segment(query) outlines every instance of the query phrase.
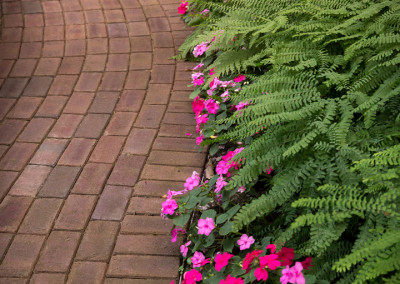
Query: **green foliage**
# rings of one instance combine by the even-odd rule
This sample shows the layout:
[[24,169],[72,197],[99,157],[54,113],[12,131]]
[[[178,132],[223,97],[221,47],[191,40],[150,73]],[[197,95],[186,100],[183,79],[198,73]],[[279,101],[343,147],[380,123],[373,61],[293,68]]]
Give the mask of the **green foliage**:
[[[290,0],[245,0],[217,1],[194,0],[190,3],[200,10],[206,8],[211,10],[209,17],[205,18],[196,31],[180,48],[180,58],[189,57],[194,46],[203,42],[211,43],[206,55],[207,70],[214,68],[217,76],[226,80],[241,73],[250,79],[250,83],[241,86],[241,91],[231,96],[231,104],[248,101],[250,105],[239,112],[226,112],[212,123],[220,135],[214,140],[208,140],[204,144],[245,141],[251,137],[251,143],[235,158],[242,166],[226,186],[231,189],[256,183],[266,176],[266,169],[273,167],[273,175],[265,190],[242,206],[219,234],[225,235],[255,228],[254,233],[260,236],[274,236],[276,243],[286,242],[302,254],[315,256],[315,277],[337,283],[397,283],[400,278],[399,184],[400,162],[400,0],[377,1],[371,0]],[[217,221],[224,222],[226,215],[217,216]],[[210,80],[203,86],[203,92],[207,87]]]

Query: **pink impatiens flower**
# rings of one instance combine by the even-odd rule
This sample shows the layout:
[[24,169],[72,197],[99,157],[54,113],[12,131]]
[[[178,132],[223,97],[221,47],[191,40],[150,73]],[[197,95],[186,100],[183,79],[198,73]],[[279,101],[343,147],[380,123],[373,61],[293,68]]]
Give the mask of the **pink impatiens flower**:
[[211,68],[209,72],[209,75],[212,76],[216,73],[215,72],[214,68]]
[[198,125],[203,124],[205,124],[208,120],[208,114],[204,114],[202,115],[198,115],[196,118],[196,122]]
[[279,252],[278,253],[279,260],[281,261],[281,265],[284,266],[290,265],[293,263],[293,259],[295,255],[294,253],[294,249],[292,248],[282,247],[281,251]]
[[209,236],[211,232],[215,227],[214,222],[212,218],[206,217],[206,219],[199,219],[198,222],[198,234],[200,235],[205,234],[203,235]]
[[192,105],[193,111],[197,117],[200,114],[205,107],[205,101],[198,96],[193,100]]
[[220,253],[215,256],[215,268],[218,272],[219,271],[228,264],[228,261],[235,255],[224,252],[225,253],[221,254]]
[[208,42],[202,42],[202,43],[196,46],[193,51],[194,56],[197,57],[202,55],[209,49]]
[[183,257],[186,257],[187,256],[188,248],[188,247],[191,243],[191,241],[188,242],[180,246],[180,252],[182,253]]
[[218,77],[215,77],[210,83],[209,85],[211,90],[216,90],[221,83],[221,82]]
[[201,144],[204,139],[204,135],[202,133],[200,136],[196,137],[196,144],[199,145]]
[[222,188],[227,185],[227,183],[223,178],[221,174],[217,180],[216,185],[216,187],[214,191],[217,193],[220,191],[221,191]]
[[204,66],[204,64],[202,63],[200,63],[194,67],[193,70],[196,70]]
[[268,278],[268,273],[265,269],[258,267],[254,272],[254,276],[256,277],[257,281],[262,281],[260,280],[266,281]]
[[271,251],[271,253],[275,253],[276,249],[276,245],[274,244],[270,244],[266,246],[266,249],[270,249]]
[[261,257],[260,258],[260,267],[265,268],[263,267],[268,266],[269,269],[274,270],[279,266],[281,265],[280,261],[278,259],[278,255],[276,254],[272,254],[268,255],[265,256]]
[[191,261],[193,265],[193,268],[197,267],[201,267],[202,265],[202,263],[205,259],[205,255],[204,257],[203,253],[199,252],[196,251],[193,256],[192,258],[191,256]]
[[246,76],[245,78],[245,75],[241,75],[243,74],[240,75],[235,78],[234,77],[234,82],[238,82],[237,83],[242,81],[245,80]]
[[188,8],[188,2],[181,2],[181,4],[178,8],[178,13],[183,15],[184,14],[185,14]]
[[242,269],[246,270],[246,274],[247,273],[250,271],[251,267],[250,267],[253,260],[261,254],[263,253],[263,250],[258,250],[251,252],[246,255],[244,260],[243,261]]
[[229,98],[229,92],[227,89],[225,92],[221,94],[221,98],[223,98],[223,102],[226,102]]
[[195,170],[192,174],[192,176],[186,179],[186,181],[184,185],[185,189],[189,191],[193,190],[196,186],[198,186],[200,182],[200,177],[199,175]]
[[194,85],[195,86],[199,86],[203,84],[204,84],[204,77],[200,77],[204,75],[203,73],[199,72],[197,73],[192,74],[192,82]]
[[198,271],[194,269],[191,270],[186,272],[185,271],[184,278],[184,283],[187,284],[196,284],[197,281],[201,281],[202,279],[202,274]]
[[304,269],[309,270],[309,267],[311,267],[315,265],[311,265],[312,259],[312,257],[308,257],[303,261],[301,263]]
[[206,100],[205,105],[206,110],[211,114],[216,114],[219,108],[219,104],[213,99],[208,99],[210,100]]
[[171,199],[168,199],[162,203],[162,213],[164,214],[173,215],[176,208],[178,208],[177,202],[175,200]]
[[229,275],[228,275],[226,279],[224,281],[224,279],[219,282],[219,284],[243,284],[244,282],[245,281],[241,278],[240,277],[236,278]]
[[171,235],[172,239],[171,237],[171,242],[175,242],[177,241],[177,237],[178,231],[175,227],[171,232]]
[[284,284],[290,283],[305,284],[305,280],[304,276],[301,271],[303,270],[303,267],[301,263],[300,262],[296,262],[295,266],[294,266],[290,268],[287,265],[286,268],[282,270],[282,275],[283,275],[280,279],[281,283]]
[[250,248],[250,247],[255,241],[253,237],[251,235],[250,238],[247,234],[243,234],[239,240],[238,239],[237,243],[240,247],[240,250],[244,250]]
[[250,104],[246,101],[247,102],[239,102],[239,104],[235,107],[237,111],[240,110],[249,105]]
[[205,15],[209,13],[209,10],[208,9],[204,9],[200,14]]
[[239,187],[237,192],[241,193],[245,192],[246,188],[247,187],[241,186]]

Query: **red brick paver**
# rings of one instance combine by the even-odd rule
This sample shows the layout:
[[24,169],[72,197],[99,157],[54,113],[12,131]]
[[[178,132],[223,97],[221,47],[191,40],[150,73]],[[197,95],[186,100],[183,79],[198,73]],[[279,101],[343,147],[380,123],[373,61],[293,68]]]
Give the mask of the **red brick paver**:
[[194,122],[187,88],[190,68],[195,65],[170,60],[189,31],[180,20],[176,9],[182,0],[16,0],[1,2],[0,53],[0,283],[103,283],[110,284],[133,283],[169,283],[178,278],[180,237],[176,243],[170,243],[171,222],[159,218],[160,206],[168,189],[181,189],[184,181],[194,170],[201,171],[205,160],[205,151],[200,153],[194,139],[185,136],[185,132],[194,132]]

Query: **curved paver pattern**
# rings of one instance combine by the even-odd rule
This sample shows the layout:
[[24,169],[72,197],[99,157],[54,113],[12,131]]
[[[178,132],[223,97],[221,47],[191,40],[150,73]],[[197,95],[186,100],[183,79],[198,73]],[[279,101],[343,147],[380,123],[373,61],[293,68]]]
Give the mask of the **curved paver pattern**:
[[159,218],[162,197],[169,188],[182,188],[182,183],[193,170],[201,171],[206,153],[199,153],[193,138],[185,136],[185,132],[195,132],[187,88],[191,64],[168,60],[190,31],[181,21],[176,10],[180,0],[44,0],[1,1],[0,77],[0,283],[168,283],[176,278],[179,265],[179,242],[171,244],[169,234],[172,224]]

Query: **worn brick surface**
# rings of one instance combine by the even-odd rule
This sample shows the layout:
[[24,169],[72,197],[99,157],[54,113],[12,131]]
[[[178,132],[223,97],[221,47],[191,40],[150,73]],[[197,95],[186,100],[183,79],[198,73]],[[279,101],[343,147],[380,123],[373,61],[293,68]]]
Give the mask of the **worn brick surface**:
[[82,166],[85,162],[91,151],[96,141],[93,139],[76,138],[72,139],[65,151],[58,162],[59,165]]
[[31,204],[32,198],[28,197],[20,197],[6,196],[0,205],[0,232],[15,232],[19,226],[30,204]]
[[31,270],[39,253],[40,249],[45,238],[44,236],[26,235],[17,235],[14,239],[0,267],[0,276],[29,276]]
[[45,140],[44,140],[30,162],[32,164],[49,165],[53,166],[61,155],[65,148],[68,142],[68,140],[64,139],[55,139],[49,138]]
[[66,272],[72,260],[75,251],[79,241],[80,236],[80,232],[58,231],[53,231],[48,238],[45,243],[44,247],[42,251],[39,259],[34,269],[39,272],[43,271],[54,272]]
[[73,193],[88,194],[100,194],[103,188],[103,186],[111,170],[112,165],[108,164],[97,164],[88,163],[83,170],[80,175],[72,191]]
[[140,155],[147,155],[151,149],[152,143],[157,133],[158,132],[154,129],[146,129],[134,128],[131,132],[127,139],[124,149],[123,148],[123,153],[135,154]]
[[180,255],[179,248],[180,244],[182,241],[181,239],[174,243],[171,242],[171,236],[139,235],[119,235],[117,240],[116,245],[114,250],[116,254],[124,254],[151,255]]
[[126,255],[120,255],[112,257],[108,271],[107,275],[114,276],[149,277],[177,277],[177,271],[179,267],[179,259],[175,257],[158,256]]
[[184,181],[194,170],[201,171],[205,157],[205,149],[201,154],[192,134],[195,126],[189,96],[190,72],[196,63],[183,63],[168,59],[177,52],[177,47],[193,29],[186,27],[176,9],[181,1],[177,0],[26,0],[2,2],[1,7],[3,28],[0,37],[0,258],[0,283],[106,283],[110,284],[169,283],[178,277],[180,237],[177,243],[170,243],[171,222],[159,218],[160,207],[168,190],[181,190]]
[[40,190],[38,195],[42,197],[53,197],[64,198],[67,196],[70,189],[74,183],[80,169],[79,167],[60,166],[56,166],[52,171],[46,181],[41,190]]
[[134,186],[145,161],[145,157],[132,155],[123,154],[119,157],[111,174],[106,184],[119,185],[130,186]]
[[34,165],[28,165],[24,170],[15,183],[11,189],[9,193],[13,195],[30,196],[35,197],[39,189],[44,182],[51,171],[51,167],[46,166]]
[[58,199],[50,198],[41,198],[35,200],[29,210],[24,220],[19,229],[19,233],[38,234],[47,234],[51,228],[54,220],[62,204],[62,200]]
[[114,240],[118,231],[119,222],[105,221],[96,220],[94,221],[90,221],[88,226],[85,232],[77,253],[76,258],[78,260],[103,261],[107,262],[111,254],[112,250],[114,246]]
[[76,230],[80,230],[84,228],[89,217],[96,200],[96,196],[84,195],[70,195],[65,202],[61,211],[55,223],[54,229]]
[[102,283],[103,277],[106,271],[107,263],[95,262],[75,262],[73,264],[66,283],[71,284],[89,283],[98,284]]
[[108,163],[113,163],[116,159],[125,140],[125,138],[124,137],[112,136],[104,136],[102,137],[101,137],[92,154],[90,157],[89,161],[91,162]]
[[129,198],[131,194],[132,189],[129,187],[117,186],[113,186],[107,185],[104,190],[100,197],[92,216],[92,219],[111,220],[121,220],[126,206],[128,204]]

